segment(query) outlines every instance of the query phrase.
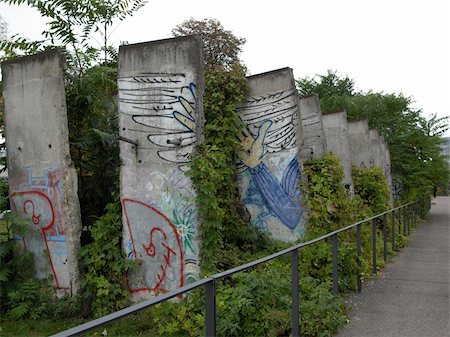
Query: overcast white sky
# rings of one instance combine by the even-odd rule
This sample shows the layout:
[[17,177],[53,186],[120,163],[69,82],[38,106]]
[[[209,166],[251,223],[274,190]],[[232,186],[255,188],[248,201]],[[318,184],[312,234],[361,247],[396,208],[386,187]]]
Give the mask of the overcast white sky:
[[[171,29],[189,18],[201,19],[208,18],[218,19],[226,29],[230,30],[236,35],[247,39],[242,57],[251,74],[255,74],[287,66],[293,68],[295,78],[325,74],[328,69],[337,70],[339,75],[347,75],[355,80],[357,89],[401,93],[413,97],[414,107],[422,109],[425,117],[435,112],[440,116],[450,116],[450,6],[448,0],[279,0],[272,1],[264,0],[176,0],[164,1],[150,0],[144,8],[117,26],[112,37],[113,41],[141,42],[171,37]],[[0,13],[8,24],[10,34],[18,34],[33,39],[39,39],[45,23],[36,12],[25,7],[9,6],[1,4]]]

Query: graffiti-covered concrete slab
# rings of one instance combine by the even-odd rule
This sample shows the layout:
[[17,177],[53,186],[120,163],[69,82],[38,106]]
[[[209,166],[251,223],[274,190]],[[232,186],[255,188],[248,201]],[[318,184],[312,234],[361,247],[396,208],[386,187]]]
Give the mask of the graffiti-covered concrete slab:
[[324,132],[326,140],[327,151],[331,152],[340,159],[342,165],[344,170],[344,180],[343,182],[351,196],[353,193],[352,170],[350,147],[348,136],[347,114],[345,110],[340,112],[328,113],[323,113],[322,119],[323,119]]
[[199,254],[198,223],[195,201],[195,194],[191,181],[185,174],[190,157],[201,140],[203,117],[203,62],[200,39],[194,37],[185,37],[119,47],[119,121],[121,141],[120,152],[122,160],[121,175],[121,196],[123,213],[124,233],[123,247],[129,258],[139,260],[139,266],[128,275],[128,286],[135,299],[153,296],[155,292],[172,290],[197,279],[199,273],[198,258]]
[[248,77],[250,91],[245,105],[239,109],[239,114],[243,122],[244,126],[238,137],[243,145],[243,150],[240,155],[239,173],[239,182],[242,202],[250,213],[252,223],[263,231],[271,233],[273,237],[286,241],[296,240],[304,232],[304,217],[299,186],[301,174],[301,163],[299,159],[299,149],[302,142],[301,131],[301,120],[298,107],[298,96],[294,83],[292,69],[287,68]]
[[371,151],[371,144],[369,134],[369,126],[367,120],[360,120],[356,121],[348,121],[348,136],[350,148],[352,164],[359,167],[374,167],[374,162]]
[[70,157],[68,137],[68,127],[63,76],[64,59],[58,51],[49,51],[32,56],[28,56],[3,63],[2,69],[4,88],[3,93],[5,105],[5,129],[8,159],[10,193],[12,209],[31,219],[29,230],[21,240],[25,248],[33,252],[38,278],[52,278],[56,288],[63,292],[73,294],[78,291],[80,280],[78,265],[78,255],[81,226],[79,203],[77,193],[77,176]]
[[300,97],[299,102],[299,108],[302,119],[303,143],[301,147],[301,158],[303,162],[310,159],[323,157],[326,147],[326,141],[323,128],[322,115],[320,108],[319,95],[311,95],[313,96]]

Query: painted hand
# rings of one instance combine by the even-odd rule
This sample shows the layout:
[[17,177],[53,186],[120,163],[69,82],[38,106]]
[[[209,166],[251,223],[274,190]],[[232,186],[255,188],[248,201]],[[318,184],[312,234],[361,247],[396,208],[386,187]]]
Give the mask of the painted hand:
[[243,164],[250,168],[253,168],[260,164],[262,158],[264,154],[264,140],[269,129],[272,124],[272,121],[265,121],[259,126],[258,134],[255,139],[250,133],[246,127],[240,128],[236,135],[240,141],[242,145],[242,150],[239,154],[239,157]]

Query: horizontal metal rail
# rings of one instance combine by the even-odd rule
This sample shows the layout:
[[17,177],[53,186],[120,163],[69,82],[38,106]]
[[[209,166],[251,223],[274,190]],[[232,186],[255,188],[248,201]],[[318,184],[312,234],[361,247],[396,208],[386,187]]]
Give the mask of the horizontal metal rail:
[[[293,302],[292,310],[297,316],[298,308],[298,296],[294,294],[298,291],[298,264],[294,265],[298,260],[297,254],[301,248],[305,247],[330,238],[332,239],[333,271],[333,294],[338,295],[338,272],[337,268],[338,250],[338,234],[357,227],[357,238],[358,260],[361,253],[360,230],[361,225],[372,223],[372,231],[373,255],[374,259],[373,264],[373,270],[376,274],[376,219],[383,217],[383,231],[386,232],[386,218],[389,213],[392,213],[392,218],[395,222],[395,211],[403,212],[405,216],[410,213],[409,208],[413,205],[412,215],[416,214],[415,208],[419,201],[414,201],[387,211],[365,219],[343,228],[334,231],[309,241],[296,244],[288,248],[262,258],[213,275],[202,279],[185,286],[131,306],[110,314],[53,335],[52,337],[65,337],[78,335],[125,317],[193,290],[205,285],[206,309],[206,336],[215,336],[216,322],[216,306],[215,302],[216,292],[216,281],[221,279],[270,261],[277,258],[291,253],[292,280]],[[300,335],[298,320],[292,314],[293,318],[292,326],[293,336],[296,337]],[[357,290],[361,292],[361,280],[358,274]],[[384,234],[384,245],[386,245],[387,238]],[[407,219],[404,217],[403,221],[405,227]],[[394,238],[391,243],[395,243]]]

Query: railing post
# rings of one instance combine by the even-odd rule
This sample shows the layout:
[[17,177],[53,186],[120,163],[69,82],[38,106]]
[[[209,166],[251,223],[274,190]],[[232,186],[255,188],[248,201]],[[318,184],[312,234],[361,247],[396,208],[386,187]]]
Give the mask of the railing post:
[[386,264],[387,261],[387,216],[385,213],[383,216],[383,240],[384,238],[383,245],[383,257]]
[[299,337],[300,333],[299,324],[299,274],[298,265],[299,261],[298,256],[298,249],[296,249],[291,252],[291,279],[292,301],[292,311],[291,315],[292,321],[292,337]]
[[407,235],[406,228],[406,208],[404,207],[402,208],[403,214],[403,235],[405,236]]
[[373,219],[372,222],[372,237],[373,255],[373,273],[376,274],[377,272],[377,263],[376,238],[376,219]]
[[417,203],[414,204],[413,213],[413,224],[414,228],[417,228],[417,218],[416,220],[417,212]]
[[361,258],[361,225],[357,225],[357,263],[358,267],[357,282],[357,291],[360,292],[361,292],[362,288],[361,271],[362,267]]
[[408,236],[410,235],[410,231],[411,215],[410,206],[406,206],[407,220],[407,232]]
[[393,210],[391,214],[392,230],[392,249],[394,252],[395,248],[395,211]]
[[338,241],[337,234],[336,234],[332,236],[332,247],[333,267],[333,293],[334,295],[338,295],[339,291],[338,280]]
[[216,294],[215,279],[212,280],[205,284],[205,291],[206,313],[206,337],[215,337],[216,335]]

